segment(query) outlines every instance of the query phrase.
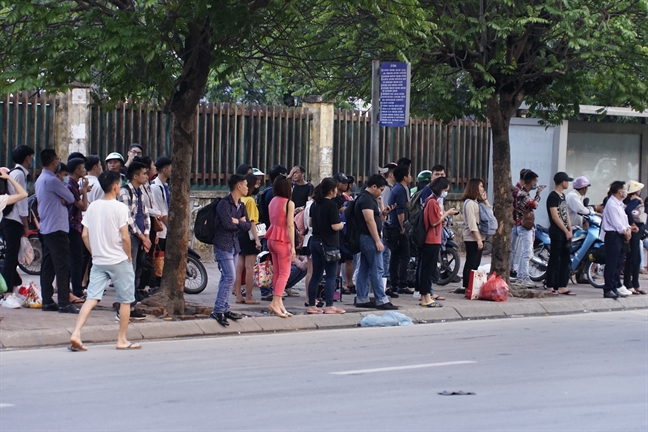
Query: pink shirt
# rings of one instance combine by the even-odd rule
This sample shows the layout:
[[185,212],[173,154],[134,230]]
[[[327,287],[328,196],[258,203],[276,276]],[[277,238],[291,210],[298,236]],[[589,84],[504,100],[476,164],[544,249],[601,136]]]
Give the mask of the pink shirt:
[[270,240],[290,243],[290,239],[287,228],[287,210],[288,199],[283,197],[275,196],[270,202],[268,209],[270,224],[271,224],[266,233],[265,239]]

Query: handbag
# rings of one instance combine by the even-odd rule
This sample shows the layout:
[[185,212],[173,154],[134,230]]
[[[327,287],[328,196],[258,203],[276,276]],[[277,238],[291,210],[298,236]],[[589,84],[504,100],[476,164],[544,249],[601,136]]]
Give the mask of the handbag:
[[262,252],[257,256],[256,263],[254,267],[253,282],[254,285],[260,288],[268,288],[272,287],[273,275],[274,275],[272,262],[269,252]]
[[160,249],[158,245],[153,253],[152,262],[155,268],[154,277],[162,277],[163,270],[164,266],[164,262],[165,252]]
[[533,229],[535,225],[535,216],[533,211],[530,210],[526,212],[525,213],[521,222],[521,225],[524,229],[529,230]]
[[[260,239],[264,237],[267,231],[266,224],[262,223],[256,225],[256,229],[257,235]],[[248,232],[250,240],[254,241],[255,239],[253,232],[251,230]]]
[[327,262],[337,262],[341,260],[341,252],[339,248],[335,246],[331,247],[332,246],[326,246],[323,242],[322,244],[322,248],[324,259]]
[[150,216],[151,222],[151,230],[156,233],[164,230],[164,228],[161,222],[155,217]]

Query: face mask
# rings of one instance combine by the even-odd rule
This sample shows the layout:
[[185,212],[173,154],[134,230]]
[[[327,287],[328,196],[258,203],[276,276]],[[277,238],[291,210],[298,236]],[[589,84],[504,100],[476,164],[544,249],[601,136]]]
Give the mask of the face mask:
[[58,173],[61,169],[61,164],[60,161],[57,167],[57,171]]
[[32,159],[31,163],[30,164],[30,168],[33,168],[35,165],[35,159]]
[[447,191],[443,191],[441,194],[441,198],[443,198],[447,197],[448,193]]
[[538,186],[536,185],[534,186],[533,186],[531,190],[537,190],[538,188]]
[[252,195],[257,195],[259,193],[260,189],[259,187],[258,187],[254,189]]
[[623,191],[621,196],[624,201],[626,199],[628,194],[627,193],[626,191]]

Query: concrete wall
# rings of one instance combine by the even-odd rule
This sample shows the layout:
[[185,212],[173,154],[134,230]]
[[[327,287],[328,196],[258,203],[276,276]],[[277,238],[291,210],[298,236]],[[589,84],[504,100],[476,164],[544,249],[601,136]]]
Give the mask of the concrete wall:
[[59,156],[63,161],[67,160],[68,155],[73,152],[80,152],[84,154],[88,154],[88,148],[90,128],[91,111],[89,105],[91,101],[89,87],[78,86],[65,93],[60,93],[57,97],[57,103],[55,133],[55,148]]

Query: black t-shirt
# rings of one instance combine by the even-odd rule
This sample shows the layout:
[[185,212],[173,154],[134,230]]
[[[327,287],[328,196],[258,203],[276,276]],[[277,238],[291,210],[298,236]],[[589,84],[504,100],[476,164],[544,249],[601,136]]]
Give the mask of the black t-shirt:
[[552,191],[549,195],[546,202],[547,211],[549,216],[550,222],[549,232],[550,236],[563,239],[566,239],[566,235],[556,223],[551,215],[551,208],[557,208],[559,217],[567,228],[568,224],[567,207],[564,194],[560,196],[556,191]]
[[374,218],[379,234],[382,230],[382,222],[380,214],[380,210],[377,201],[369,192],[365,190],[360,194],[355,203],[355,215],[361,234],[371,235],[363,214],[363,210],[370,209],[374,210]]
[[313,238],[321,240],[326,246],[335,247],[339,245],[339,238],[338,231],[333,230],[331,225],[337,224],[341,222],[339,212],[336,203],[330,199],[325,199],[320,203],[314,202],[310,210],[310,217],[312,218]]
[[333,199],[333,200],[336,204],[338,208],[338,210],[343,208],[342,207],[348,202],[348,200],[344,194],[336,195]]
[[311,196],[313,192],[314,187],[311,183],[307,183],[303,185],[293,184],[292,196],[292,200],[294,203],[296,208],[305,206],[309,196]]

